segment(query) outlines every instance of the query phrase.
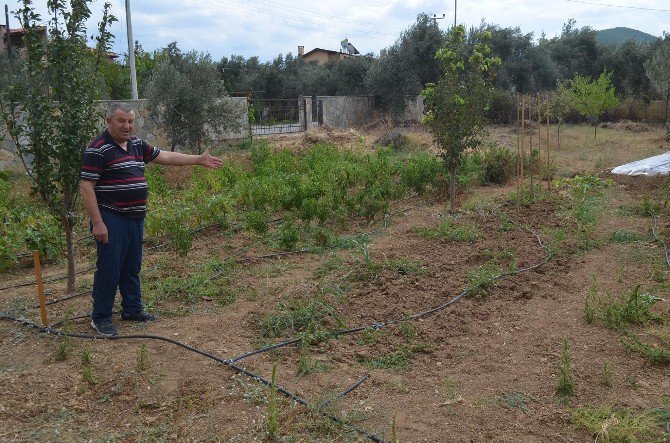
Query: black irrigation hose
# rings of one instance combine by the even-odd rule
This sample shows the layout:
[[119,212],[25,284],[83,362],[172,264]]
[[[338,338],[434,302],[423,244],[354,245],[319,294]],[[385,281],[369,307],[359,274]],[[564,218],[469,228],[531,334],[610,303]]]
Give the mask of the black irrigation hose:
[[[12,285],[0,288],[0,291],[35,285],[37,282],[28,282],[19,284]],[[47,279],[43,280],[43,283],[50,283],[52,282],[66,279],[69,276],[65,275],[54,277]],[[76,275],[88,272],[96,269],[96,265],[88,268],[75,272],[75,276]]]
[[[466,289],[448,301],[440,305],[413,315],[391,320],[387,322],[379,322],[372,325],[352,328],[333,332],[331,336],[334,337],[358,333],[368,330],[378,330],[383,327],[428,317],[447,308],[461,299],[471,292],[471,289]],[[521,227],[534,235],[541,247],[547,250],[547,256],[540,262],[531,266],[512,271],[504,272],[490,278],[488,282],[491,283],[507,276],[515,275],[537,269],[550,261],[553,255],[551,251],[536,232],[532,229],[521,225],[512,219],[513,223]],[[255,355],[295,344],[299,344],[303,338],[296,338],[273,344],[253,351],[245,353],[230,360],[236,362]]]
[[[277,385],[257,374],[243,367],[237,365],[231,360],[227,360],[172,339],[160,336],[140,334],[128,335],[106,336],[89,334],[71,333],[67,333],[47,327],[44,327],[27,320],[16,318],[0,312],[0,320],[5,320],[14,322],[35,329],[39,332],[47,334],[59,336],[93,340],[122,340],[133,339],[154,340],[166,342],[206,357],[231,368],[237,372],[247,376],[264,385],[270,387],[274,385],[278,392],[298,403],[326,417],[344,427],[354,431],[377,443],[386,443],[383,439],[361,428],[355,426],[334,415],[312,407],[310,403],[306,400],[285,388]],[[362,383],[362,381],[346,392],[348,393]]]
[[670,258],[668,248],[664,240],[657,234],[658,226],[658,217],[657,215],[654,219],[654,225],[652,229],[652,232],[655,239],[663,246],[664,250],[664,254],[665,260],[668,266],[670,267]]

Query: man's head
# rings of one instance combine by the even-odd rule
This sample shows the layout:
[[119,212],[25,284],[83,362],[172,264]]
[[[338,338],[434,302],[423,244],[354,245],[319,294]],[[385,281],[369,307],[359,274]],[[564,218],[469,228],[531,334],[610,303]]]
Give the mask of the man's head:
[[134,124],[135,114],[131,106],[126,103],[115,102],[110,105],[107,111],[106,118],[109,133],[114,140],[118,143],[121,144],[129,140],[132,136]]

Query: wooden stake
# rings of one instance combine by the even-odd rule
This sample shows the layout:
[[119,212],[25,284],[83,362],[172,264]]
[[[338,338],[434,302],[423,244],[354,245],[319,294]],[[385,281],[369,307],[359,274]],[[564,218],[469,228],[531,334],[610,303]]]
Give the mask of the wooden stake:
[[551,145],[550,128],[550,105],[549,96],[547,92],[545,95],[545,99],[547,107],[546,112],[546,124],[547,146],[546,150],[547,152],[547,181],[548,189],[551,189],[551,179],[552,171],[551,173],[550,152]]
[[542,127],[541,114],[541,97],[539,91],[537,94],[537,113],[538,121],[537,119],[538,137],[537,142],[538,157],[537,162],[538,168],[538,183],[542,184],[541,183],[542,179],[542,173],[541,175],[542,169],[541,162],[542,158],[541,149],[541,132]]
[[42,278],[40,256],[38,251],[34,249],[33,254],[35,272],[37,285],[37,289],[38,301],[40,306],[42,323],[44,327],[48,327],[48,323],[46,309],[46,303],[44,293],[43,283]]
[[525,95],[523,95],[521,99],[521,145],[520,152],[521,150],[520,163],[520,180],[523,188],[524,174],[525,150]]
[[517,204],[519,203],[520,193],[520,166],[521,162],[520,160],[521,156],[520,149],[520,140],[521,136],[520,127],[520,95],[521,94],[517,93],[517,106],[516,119],[517,141],[517,147],[516,152],[517,156],[516,169],[517,177],[516,184]]
[[[533,135],[532,125],[530,126],[529,141],[529,163],[528,167],[530,179],[530,191],[531,201],[535,200],[534,199],[534,182],[533,147],[533,141],[534,133]],[[529,97],[529,109],[528,107],[529,124],[532,123],[533,114],[532,110],[533,100],[532,94]]]

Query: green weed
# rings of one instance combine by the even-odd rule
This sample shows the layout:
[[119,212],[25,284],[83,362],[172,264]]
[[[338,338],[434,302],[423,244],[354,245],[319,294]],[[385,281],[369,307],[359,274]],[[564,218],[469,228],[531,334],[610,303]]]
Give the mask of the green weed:
[[629,325],[643,325],[652,322],[658,322],[663,321],[661,317],[651,311],[654,304],[661,300],[661,299],[648,293],[640,293],[640,285],[637,285],[627,296],[617,300],[610,297],[604,301],[602,309],[602,320],[609,329],[620,330]]
[[559,367],[559,370],[557,378],[557,386],[556,391],[561,397],[566,398],[571,397],[575,391],[575,384],[574,377],[571,365],[571,359],[570,359],[568,342],[567,338],[564,338],[562,347],[561,360]]
[[648,344],[641,341],[636,334],[630,333],[622,341],[625,347],[630,351],[639,353],[654,364],[663,365],[670,365],[670,341],[665,340],[657,340],[651,345]]
[[82,379],[89,385],[93,385],[97,383],[94,373],[93,360],[91,349],[87,348],[82,351],[81,358],[81,371]]
[[489,290],[495,282],[497,277],[503,272],[498,266],[491,262],[489,262],[477,270],[468,272],[468,280],[467,289],[471,296],[487,296]]
[[321,296],[310,296],[304,299],[291,299],[286,302],[281,303],[275,307],[276,313],[267,315],[261,322],[261,336],[268,338],[272,338],[282,336],[282,335],[307,331],[315,332],[321,330],[328,325],[336,325],[340,327],[344,326],[335,307]]
[[571,413],[572,423],[579,429],[583,429],[589,432],[598,442],[609,443],[662,441],[664,420],[663,414],[657,409],[650,409],[635,411],[627,409],[604,406],[602,407],[583,407],[574,409]]
[[443,222],[436,228],[425,228],[414,230],[422,237],[430,239],[444,239],[450,241],[454,241],[475,242],[482,236],[476,228],[477,227],[458,224],[450,218],[445,218]]
[[651,217],[655,216],[659,214],[661,210],[661,205],[652,201],[650,198],[645,196],[641,201],[632,204],[622,205],[619,208],[619,210],[622,215],[635,216],[647,217]]
[[608,363],[604,363],[602,368],[601,377],[601,384],[606,387],[610,388],[613,386],[612,373],[611,369]]
[[279,437],[279,417],[278,394],[276,383],[276,372],[277,366],[276,363],[273,367],[271,379],[270,392],[268,399],[267,414],[267,435],[268,439],[274,440]]
[[630,243],[648,240],[644,236],[634,232],[623,230],[616,230],[611,233],[609,237],[609,241],[615,243]]
[[138,372],[142,372],[148,369],[149,365],[148,358],[148,351],[145,344],[143,344],[138,348],[138,353],[136,359],[136,367]]
[[299,355],[298,362],[297,374],[301,376],[309,375],[314,373],[326,371],[330,369],[328,365],[314,360],[308,350],[302,350]]
[[510,409],[519,409],[525,413],[529,413],[528,403],[532,401],[538,401],[534,398],[526,394],[518,392],[512,393],[504,393],[500,396],[498,400],[505,408]]
[[425,346],[419,345],[405,345],[398,350],[384,354],[377,357],[362,360],[363,365],[371,369],[390,369],[396,371],[403,371],[409,369],[410,360],[414,353],[425,350]]

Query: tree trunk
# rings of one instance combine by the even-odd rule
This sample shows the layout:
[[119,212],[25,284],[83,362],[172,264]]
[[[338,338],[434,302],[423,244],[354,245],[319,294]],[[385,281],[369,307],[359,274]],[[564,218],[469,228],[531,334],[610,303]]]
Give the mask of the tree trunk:
[[454,161],[450,167],[450,206],[449,213],[456,213],[455,205],[456,192],[456,164]]
[[594,126],[594,139],[598,138],[597,137],[597,122]]
[[68,267],[67,278],[67,288],[66,290],[68,294],[73,294],[76,286],[74,241],[72,229],[72,224],[66,214],[62,213],[61,216],[61,220],[65,232],[67,252]]
[[668,122],[668,113],[670,98],[670,89],[669,89],[666,95],[665,112],[665,116],[664,118],[665,122]]

